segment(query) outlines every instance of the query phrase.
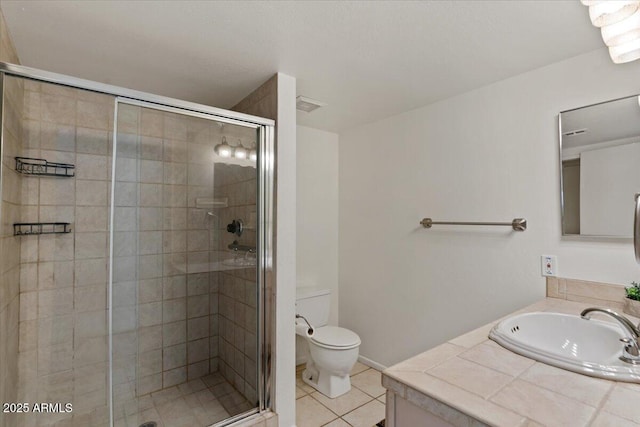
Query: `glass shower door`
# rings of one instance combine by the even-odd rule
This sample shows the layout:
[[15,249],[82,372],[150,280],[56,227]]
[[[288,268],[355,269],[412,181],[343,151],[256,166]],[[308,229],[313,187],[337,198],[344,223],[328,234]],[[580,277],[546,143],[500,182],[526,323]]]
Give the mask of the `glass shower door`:
[[255,155],[258,132],[257,126],[221,120],[211,116],[120,99],[117,104],[114,145],[115,155],[112,194],[112,266],[110,286],[110,310],[113,418],[115,426],[137,426],[152,422],[160,426],[207,426],[258,408],[259,343],[258,270],[256,261],[258,202],[258,178]]

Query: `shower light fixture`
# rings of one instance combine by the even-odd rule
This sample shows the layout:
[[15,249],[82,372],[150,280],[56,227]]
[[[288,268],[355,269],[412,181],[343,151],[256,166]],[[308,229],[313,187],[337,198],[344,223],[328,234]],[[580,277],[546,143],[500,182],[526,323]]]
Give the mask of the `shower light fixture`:
[[227,144],[226,138],[224,135],[222,138],[222,143],[215,146],[214,151],[221,157],[231,157],[233,153],[233,151],[232,147]]
[[600,28],[603,40],[609,48],[609,53],[613,62],[617,64],[622,63],[630,62],[640,58],[640,0],[581,0],[582,4],[589,7],[589,15],[593,25]]

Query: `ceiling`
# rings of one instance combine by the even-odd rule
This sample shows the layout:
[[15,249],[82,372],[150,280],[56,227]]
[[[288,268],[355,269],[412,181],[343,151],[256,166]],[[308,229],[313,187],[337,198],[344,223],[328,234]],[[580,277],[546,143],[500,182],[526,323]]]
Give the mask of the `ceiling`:
[[324,101],[329,105],[311,113],[298,113],[298,124],[337,132],[403,112],[530,70],[602,47],[599,31],[590,25],[587,10],[578,0],[484,1],[229,1],[69,1],[1,0],[0,4],[22,64],[46,70],[224,108],[230,108],[277,71],[296,77],[298,94]]
[[[560,115],[562,127],[562,149],[581,147],[589,145],[626,139],[640,136],[640,96],[631,96],[621,99],[597,104],[564,112]],[[571,131],[584,130],[583,133],[572,135],[563,135]]]

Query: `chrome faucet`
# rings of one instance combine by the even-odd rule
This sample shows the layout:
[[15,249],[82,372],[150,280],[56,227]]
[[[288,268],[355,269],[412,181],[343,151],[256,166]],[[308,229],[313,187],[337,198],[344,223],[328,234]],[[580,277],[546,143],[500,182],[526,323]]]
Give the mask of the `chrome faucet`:
[[584,319],[588,320],[591,318],[591,314],[595,312],[606,314],[612,317],[618,321],[628,336],[619,340],[625,344],[621,355],[619,360],[633,364],[640,364],[640,330],[629,319],[624,316],[619,314],[612,310],[608,309],[595,308],[591,307],[582,311],[581,316]]

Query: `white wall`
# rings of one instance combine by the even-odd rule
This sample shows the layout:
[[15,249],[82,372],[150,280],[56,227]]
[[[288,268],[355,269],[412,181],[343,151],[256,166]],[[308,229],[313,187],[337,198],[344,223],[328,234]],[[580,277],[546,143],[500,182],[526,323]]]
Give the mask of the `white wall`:
[[580,233],[587,235],[599,235],[629,237],[633,235],[633,227],[634,209],[628,208],[633,204],[634,196],[640,189],[640,143],[631,143],[582,152],[580,159]]
[[[559,193],[558,112],[640,92],[640,62],[615,66],[602,49],[511,78],[422,108],[353,129],[340,135],[340,265],[340,325],[354,330],[362,337],[361,355],[388,366],[545,296],[545,281],[540,275],[540,254],[558,254],[560,276],[624,284],[640,277],[630,241],[561,240]],[[424,217],[445,220],[497,221],[525,217],[529,224],[527,231],[519,234],[506,228],[436,226],[428,231],[417,224]]]
[[295,426],[295,336],[294,321],[296,266],[296,122],[296,115],[295,99],[296,95],[296,78],[278,72],[277,89],[278,95],[277,114],[278,119],[276,128],[277,150],[276,162],[277,174],[277,184],[276,228],[277,232],[276,275],[277,286],[276,295],[276,329],[275,380],[276,384],[275,409],[279,416],[279,426]]
[[331,290],[331,308],[329,321],[331,325],[338,325],[338,155],[338,134],[301,126],[297,126],[297,146],[296,150],[297,162],[297,226],[296,241],[297,255],[296,262],[297,286],[327,288]]

